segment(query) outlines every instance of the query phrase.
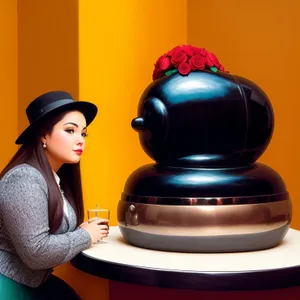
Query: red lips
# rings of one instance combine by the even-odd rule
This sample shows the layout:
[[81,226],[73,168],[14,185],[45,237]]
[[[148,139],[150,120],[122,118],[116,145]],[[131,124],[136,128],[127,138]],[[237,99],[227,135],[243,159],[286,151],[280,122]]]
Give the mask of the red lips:
[[75,150],[73,150],[77,155],[81,155],[83,152],[83,150],[79,149]]

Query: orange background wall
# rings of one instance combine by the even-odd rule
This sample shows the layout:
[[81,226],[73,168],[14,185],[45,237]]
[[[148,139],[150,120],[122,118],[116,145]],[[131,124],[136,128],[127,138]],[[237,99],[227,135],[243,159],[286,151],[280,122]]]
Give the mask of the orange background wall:
[[256,0],[250,1],[230,0],[226,1],[220,0],[211,0],[204,5],[203,1],[188,0],[188,23],[187,39],[189,43],[204,47],[215,53],[229,71],[253,81],[259,85],[267,94],[273,106],[275,117],[275,127],[273,137],[268,148],[259,161],[266,164],[277,171],[281,175],[285,182],[293,202],[293,219],[291,224],[293,228],[300,229],[300,191],[299,187],[300,179],[299,173],[300,167],[300,143],[299,139],[300,133],[299,117],[300,107],[299,87],[300,49],[299,21],[300,2],[292,0],[282,1],[267,0],[263,1]]
[[[125,182],[130,173],[138,167],[151,161],[144,153],[139,144],[137,133],[131,129],[130,122],[136,115],[138,99],[145,88],[150,82],[153,66],[156,59],[175,45],[187,43],[206,48],[215,53],[230,71],[254,81],[268,94],[274,108],[276,124],[273,138],[266,152],[260,160],[279,172],[285,181],[293,199],[294,209],[293,227],[300,230],[300,209],[297,171],[300,167],[297,114],[299,110],[297,95],[297,70],[300,64],[297,55],[300,49],[298,13],[300,6],[297,1],[288,0],[280,4],[270,0],[260,1],[214,0],[207,2],[192,0],[132,0],[128,1],[60,0],[0,0],[0,38],[6,43],[1,43],[0,49],[2,94],[0,116],[1,127],[5,129],[1,144],[3,148],[0,159],[1,170],[17,148],[13,143],[17,135],[28,124],[24,112],[27,105],[36,96],[51,89],[65,89],[78,98],[96,103],[99,108],[99,115],[89,129],[88,147],[82,160],[83,182],[86,209],[97,204],[110,208],[112,212],[111,225],[117,225],[116,209]],[[84,299],[109,299],[108,281],[78,271],[68,263],[56,269],[55,273],[70,283]],[[7,113],[4,107],[12,112]]]
[[0,67],[0,76],[1,92],[0,105],[1,103],[0,116],[1,140],[0,170],[2,170],[8,161],[15,152],[17,148],[14,142],[18,132],[18,115],[17,111],[18,105],[18,94],[17,61],[18,63],[17,55],[18,51],[17,24],[17,1],[11,0],[12,1],[0,0]]

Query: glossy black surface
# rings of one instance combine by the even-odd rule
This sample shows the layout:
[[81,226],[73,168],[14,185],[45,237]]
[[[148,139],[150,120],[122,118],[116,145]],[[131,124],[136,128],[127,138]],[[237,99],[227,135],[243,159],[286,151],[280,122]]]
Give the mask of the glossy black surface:
[[166,165],[204,167],[232,166],[243,165],[256,161],[266,148],[271,138],[273,130],[273,111],[267,96],[257,85],[246,79],[223,72],[213,73],[209,71],[191,72],[187,77],[176,74],[154,81],[145,91],[140,100],[137,119],[132,121],[132,127],[138,131],[141,144],[145,152],[156,161]]
[[[271,195],[287,193],[286,187],[279,174],[269,167],[260,163],[256,163],[245,167],[233,168],[192,168],[166,167],[153,164],[146,165],[139,168],[130,175],[125,185],[124,192],[126,195],[171,197],[194,197],[198,198],[219,197],[231,197],[254,196]],[[213,198],[211,204],[213,204]]]
[[[272,168],[256,162],[265,150],[272,137],[274,122],[272,106],[266,94],[254,83],[244,78],[227,73],[204,70],[192,72],[186,76],[176,74],[156,80],[146,88],[139,102],[138,115],[132,122],[132,128],[138,132],[142,148],[157,163],[140,167],[131,174],[126,183],[118,209],[118,220],[122,235],[127,241],[135,246],[168,251],[203,252],[251,251],[275,246],[279,244],[288,229],[291,216],[291,205],[283,206],[281,201],[290,200],[283,180]],[[147,213],[134,214],[134,223],[125,221],[131,208],[142,207],[147,212],[155,210],[151,218],[151,224],[159,225],[158,217],[162,210],[166,210],[167,220],[173,214],[172,222],[163,222],[165,227],[172,227],[184,215],[187,208],[178,207],[176,212],[172,206],[191,206],[193,213],[189,213],[189,218],[196,212],[195,220],[203,220],[202,211],[208,212],[205,221],[193,237],[186,236],[186,240],[179,240],[183,237],[176,233],[169,238],[156,227],[156,232],[147,233],[147,229],[141,219]],[[220,225],[221,215],[217,215],[213,210],[217,210],[216,206],[223,205],[232,211],[242,208],[245,204],[249,206],[249,211],[253,214],[243,211],[241,217],[234,226],[242,226],[245,217],[258,225],[254,235],[243,234],[248,230],[246,226],[235,236],[229,222]],[[283,211],[277,212],[279,217],[288,216],[288,220],[282,232],[272,235],[272,231],[264,232],[264,226],[268,225],[269,215],[264,219],[264,223],[260,226],[255,214],[260,215],[254,208],[267,201],[271,207],[278,204]],[[216,239],[212,230],[204,239],[201,235],[201,230],[206,226],[211,229],[210,220],[216,218],[212,223],[231,230],[232,234],[220,234]],[[130,229],[131,225],[138,226],[138,230]],[[234,217],[226,218],[232,221],[237,214],[233,213]]]

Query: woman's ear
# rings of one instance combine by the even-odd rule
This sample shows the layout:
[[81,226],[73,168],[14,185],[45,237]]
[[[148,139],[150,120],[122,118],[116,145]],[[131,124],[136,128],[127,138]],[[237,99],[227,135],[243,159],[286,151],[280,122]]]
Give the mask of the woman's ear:
[[46,137],[44,136],[41,137],[41,141],[44,145],[46,142]]

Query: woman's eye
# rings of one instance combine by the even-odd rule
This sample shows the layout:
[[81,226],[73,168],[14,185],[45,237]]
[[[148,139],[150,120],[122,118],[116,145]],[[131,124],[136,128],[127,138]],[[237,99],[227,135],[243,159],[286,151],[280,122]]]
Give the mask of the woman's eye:
[[65,131],[71,134],[75,133],[74,132],[74,129],[66,129]]
[[84,138],[88,136],[88,134],[86,133],[82,133],[82,137],[84,137]]

